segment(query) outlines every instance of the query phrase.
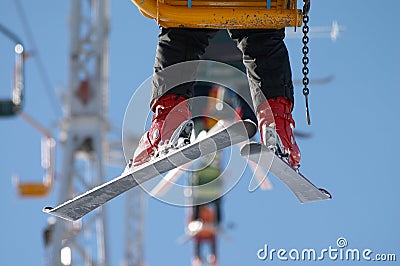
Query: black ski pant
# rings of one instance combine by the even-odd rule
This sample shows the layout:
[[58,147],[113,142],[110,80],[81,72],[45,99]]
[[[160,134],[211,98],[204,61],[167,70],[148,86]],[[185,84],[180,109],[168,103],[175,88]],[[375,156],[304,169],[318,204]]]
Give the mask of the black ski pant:
[[[239,30],[229,30],[229,35],[236,43],[238,48],[243,54],[243,62],[246,68],[248,80],[254,108],[256,108],[267,99],[282,96],[293,101],[293,89],[291,69],[289,59],[288,51],[284,42],[285,30],[265,30],[241,29]],[[210,39],[216,34],[218,30],[210,29],[167,28],[161,28],[154,66],[153,84],[151,104],[160,96],[171,93],[184,96],[188,98],[194,96],[193,87],[194,82],[189,82],[170,88],[165,84],[166,77],[161,71],[169,66],[182,62],[194,60],[199,60],[200,56],[204,53]],[[195,75],[196,67],[190,67],[180,72],[185,72],[189,75]],[[173,73],[176,75],[181,75],[186,73]]]

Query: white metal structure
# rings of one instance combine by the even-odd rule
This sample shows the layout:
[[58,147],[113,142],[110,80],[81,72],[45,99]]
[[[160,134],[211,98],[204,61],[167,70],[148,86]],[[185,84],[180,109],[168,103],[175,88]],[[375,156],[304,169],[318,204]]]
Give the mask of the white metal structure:
[[[104,182],[105,168],[106,140],[108,131],[107,106],[108,80],[108,41],[109,19],[109,0],[71,0],[70,18],[69,79],[68,89],[64,98],[64,107],[65,115],[61,122],[60,142],[63,148],[63,155],[58,202],[62,202],[97,185]],[[50,258],[48,262],[50,266],[67,265],[108,266],[107,249],[106,218],[104,206],[81,221],[73,223],[58,219],[55,224],[50,242],[49,251]]]
[[144,235],[143,237],[144,229],[144,217],[146,200],[145,197],[145,193],[139,186],[127,192],[125,200],[126,200],[125,225],[125,248],[124,261],[122,266],[145,266],[143,255],[144,254],[143,245]]
[[[61,133],[60,140],[63,147],[63,155],[61,184],[58,202],[62,202],[86,191],[104,182],[105,168],[106,163],[122,164],[122,145],[114,145],[106,140],[109,126],[107,117],[108,85],[108,41],[109,19],[109,0],[71,0],[70,20],[70,51],[69,80],[68,91],[64,98],[64,104],[65,116],[61,123]],[[65,265],[110,266],[107,256],[107,248],[106,217],[105,206],[78,222],[73,223],[58,219],[56,223],[49,226],[53,230],[50,242],[48,264],[52,266]],[[143,225],[145,200],[143,191],[138,189],[127,192],[126,199],[125,240],[125,254],[123,264],[127,266],[143,266]]]

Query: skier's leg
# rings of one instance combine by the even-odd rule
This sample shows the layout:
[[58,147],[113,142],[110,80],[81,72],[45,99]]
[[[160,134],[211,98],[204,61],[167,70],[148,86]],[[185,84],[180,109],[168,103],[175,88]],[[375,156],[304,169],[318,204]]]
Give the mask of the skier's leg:
[[194,254],[192,264],[192,266],[201,266],[202,262],[201,257],[201,253],[199,240],[195,239],[194,242]]
[[175,83],[176,77],[182,78],[183,74],[187,80],[194,80],[197,65],[195,63],[186,65],[184,69],[178,67],[177,69],[169,67],[175,64],[191,60],[199,59],[199,55],[203,54],[208,44],[208,40],[217,32],[214,30],[190,29],[182,29],[174,28],[166,29],[162,28],[159,38],[154,67],[152,96],[151,101],[151,110],[155,113],[152,118],[152,124],[148,132],[142,137],[134,154],[133,161],[134,165],[139,165],[149,160],[158,148],[159,144],[167,141],[182,122],[191,118],[190,108],[186,100],[193,96],[193,82],[189,82],[182,84]]
[[[200,56],[205,53],[205,50],[209,43],[209,39],[215,36],[218,30],[206,29],[171,28],[161,28],[161,33],[159,34],[154,66],[152,95],[151,100],[151,104],[154,105],[154,101],[158,98],[166,94],[174,94],[189,98],[193,96],[193,88],[194,82],[189,82],[177,85],[172,82],[176,76],[180,77],[184,75],[186,80],[195,80],[195,74],[197,69],[197,65],[194,61],[193,64],[185,64],[182,68],[174,66],[175,71],[171,71],[170,66],[183,62],[199,60]],[[173,84],[174,87],[170,87],[168,83]]]
[[200,213],[199,215],[200,209],[200,205],[194,205],[193,208],[193,219],[194,221],[198,221],[200,217]]
[[219,226],[222,220],[222,216],[221,205],[222,197],[219,198],[213,201],[215,206],[216,218],[215,216],[216,220],[216,225]]
[[210,243],[211,247],[211,252],[208,257],[207,259],[209,264],[213,266],[216,266],[217,264],[217,247],[216,238],[215,236],[211,239]]
[[275,141],[280,138],[283,147],[282,153],[289,155],[289,161],[292,166],[298,167],[300,163],[300,152],[295,140],[293,132],[294,122],[291,113],[293,109],[293,105],[294,97],[291,70],[288,52],[283,40],[285,35],[284,29],[279,30],[231,30],[230,32],[232,39],[236,40],[238,47],[243,53],[243,61],[246,67],[252,98],[258,121],[259,128],[263,144],[269,145],[270,136],[270,132],[277,133],[279,138],[274,137]]

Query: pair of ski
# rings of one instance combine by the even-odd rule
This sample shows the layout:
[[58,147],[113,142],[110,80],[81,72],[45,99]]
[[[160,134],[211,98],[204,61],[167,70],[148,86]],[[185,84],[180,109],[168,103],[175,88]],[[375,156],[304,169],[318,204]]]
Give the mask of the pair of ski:
[[[71,221],[75,221],[119,195],[136,186],[166,172],[203,156],[225,148],[248,140],[256,134],[257,127],[252,121],[248,120],[236,122],[211,134],[207,138],[199,140],[178,149],[172,149],[167,153],[159,156],[148,162],[136,167],[127,168],[121,175],[74,198],[54,208],[50,207],[45,207],[42,211]],[[302,203],[330,199],[329,193],[316,187],[301,174],[272,152],[265,146],[261,144],[252,142],[244,145],[241,150],[241,155],[256,163],[264,166],[278,178],[287,185],[290,189]]]

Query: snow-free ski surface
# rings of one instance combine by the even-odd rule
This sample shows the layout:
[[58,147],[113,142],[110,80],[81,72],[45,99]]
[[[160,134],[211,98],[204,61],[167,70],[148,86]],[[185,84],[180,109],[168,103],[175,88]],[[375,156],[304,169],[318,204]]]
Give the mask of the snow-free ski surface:
[[247,140],[255,134],[257,129],[256,125],[251,120],[245,120],[236,122],[212,134],[206,138],[189,144],[178,150],[173,150],[166,154],[142,165],[138,166],[126,171],[119,176],[106,183],[105,183],[54,208],[46,207],[42,211],[68,220],[75,221],[117,196],[145,181],[160,175],[170,170],[203,156],[233,145]]
[[301,203],[325,200],[330,199],[331,197],[319,189],[300,173],[296,171],[289,165],[272,152],[263,144],[253,142],[244,145],[241,149],[241,155],[258,164],[265,165],[266,169],[270,165],[269,171],[286,185],[295,195]]

